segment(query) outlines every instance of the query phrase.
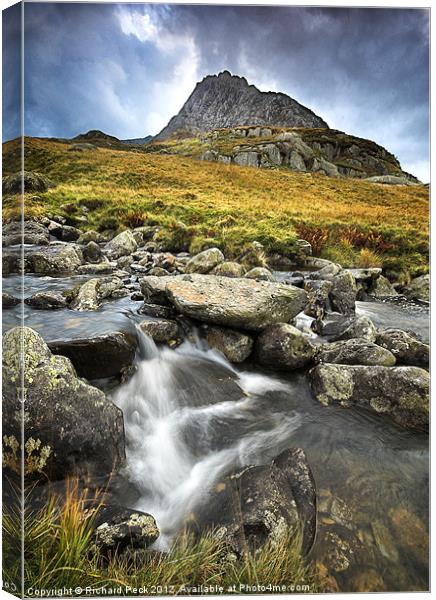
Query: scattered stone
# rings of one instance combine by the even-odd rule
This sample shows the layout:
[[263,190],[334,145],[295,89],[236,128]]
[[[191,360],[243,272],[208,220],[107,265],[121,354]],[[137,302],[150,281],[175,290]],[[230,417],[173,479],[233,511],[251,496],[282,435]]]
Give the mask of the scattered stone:
[[376,341],[378,345],[390,351],[396,358],[398,363],[408,365],[413,365],[427,367],[429,364],[429,353],[430,349],[428,345],[423,343],[414,337],[404,331],[397,329],[378,330]]
[[[60,240],[67,242],[73,242],[79,239],[80,235],[82,234],[81,230],[78,229],[72,226],[63,225],[61,229]],[[52,232],[51,233],[54,235]]]
[[21,222],[14,221],[3,225],[2,233],[2,240],[3,246],[20,245],[18,244],[46,245],[49,243],[50,235],[47,227],[35,221],[25,221],[23,227]]
[[379,346],[372,342],[362,339],[349,339],[349,340],[326,344],[319,346],[316,358],[317,362],[354,365],[365,365],[370,366],[374,365],[389,366],[395,365],[396,361],[395,356],[388,350]]
[[237,262],[226,261],[219,264],[211,270],[211,274],[218,276],[227,277],[234,277],[238,278],[243,277],[244,273],[244,268]]
[[131,231],[130,230],[126,230],[116,236],[104,246],[104,252],[109,259],[110,260],[116,260],[122,256],[129,255],[137,249],[138,245]]
[[149,320],[143,321],[138,325],[143,333],[149,336],[157,343],[163,343],[178,338],[179,329],[176,321],[164,319],[159,319],[155,320]]
[[255,350],[257,361],[262,365],[278,370],[289,370],[303,368],[313,363],[316,352],[316,348],[304,334],[299,330],[291,325],[283,323],[271,325],[265,328],[257,339]]
[[2,308],[5,309],[12,308],[17,305],[20,304],[20,299],[17,298],[8,293],[4,292],[2,292]]
[[429,536],[428,527],[412,512],[405,507],[399,506],[389,512],[389,514],[394,532],[402,548],[413,554],[417,561],[424,565],[428,565],[429,555]]
[[375,342],[377,333],[375,326],[369,318],[365,316],[360,316],[352,321],[350,325],[340,334],[337,340],[346,340],[350,339],[357,338],[363,339],[371,342]]
[[92,263],[98,263],[102,258],[102,251],[99,245],[93,241],[88,242],[83,250],[83,256],[85,261]]
[[167,270],[160,267],[155,267],[151,269],[150,268],[149,275],[151,276],[162,277],[169,276],[170,274]]
[[205,336],[209,346],[218,350],[232,363],[241,363],[249,357],[253,348],[253,340],[249,335],[230,329],[220,327],[208,326],[205,330]]
[[119,506],[103,506],[97,511],[93,525],[95,528],[93,542],[101,555],[107,558],[112,557],[116,554],[122,555],[127,549],[140,549],[147,548],[153,544],[159,537],[160,533],[155,520],[153,516],[147,513],[141,511],[129,509]]
[[106,238],[100,233],[94,230],[89,230],[85,232],[82,232],[80,236],[77,241],[78,243],[82,244],[86,244],[89,242],[101,243],[106,241]]
[[429,273],[425,275],[421,276],[414,279],[411,282],[404,290],[404,294],[409,298],[415,300],[422,300],[429,303],[430,291],[430,278]]
[[352,274],[346,271],[342,271],[332,278],[332,289],[330,293],[330,298],[333,310],[346,315],[353,314],[355,311],[355,304],[357,292],[356,282]]
[[323,405],[337,404],[347,407],[355,405],[362,406],[380,414],[387,414],[398,424],[408,429],[427,430],[429,420],[429,376],[428,372],[417,367],[352,366],[331,364],[323,364],[315,367],[309,373],[312,390],[317,400]]
[[28,256],[28,271],[44,275],[57,275],[67,273],[77,272],[82,263],[82,259],[76,247],[65,244],[66,245],[51,246],[46,249],[38,251]]
[[135,336],[126,332],[113,332],[77,339],[57,340],[49,343],[50,348],[54,354],[59,354],[69,358],[80,376],[89,379],[97,379],[121,375],[122,371],[130,366],[134,360],[137,344]]
[[221,251],[217,248],[209,248],[191,258],[186,265],[185,270],[186,273],[197,273],[204,274],[209,272],[215,267],[219,264],[224,262],[224,256]]
[[398,296],[398,293],[388,279],[384,276],[380,275],[374,282],[368,290],[368,293],[373,297],[377,299],[382,299],[390,297]]
[[101,274],[110,274],[114,272],[117,267],[115,263],[101,262],[101,263],[81,265],[77,270],[78,274],[88,275]]
[[3,334],[3,392],[4,396],[3,411],[3,435],[18,442],[21,438],[22,418],[20,391],[21,352],[23,343],[26,357],[24,375],[26,423],[26,451],[30,458],[25,463],[28,470],[26,478],[45,473],[51,480],[60,479],[76,474],[108,476],[123,463],[125,458],[123,418],[121,410],[108,400],[103,392],[79,379],[70,361],[63,356],[54,356],[40,335],[28,327],[16,327]]
[[67,307],[67,299],[61,292],[47,291],[42,292],[38,292],[29,297],[25,299],[25,303],[37,309],[56,309],[63,308]]
[[261,281],[268,281],[275,282],[276,280],[274,276],[268,268],[262,267],[255,267],[247,272],[244,277],[249,279],[253,279]]

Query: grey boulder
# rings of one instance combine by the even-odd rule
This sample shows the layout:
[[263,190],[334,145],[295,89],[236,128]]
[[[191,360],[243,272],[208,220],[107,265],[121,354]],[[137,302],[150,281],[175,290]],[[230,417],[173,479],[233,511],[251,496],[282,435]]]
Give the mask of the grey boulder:
[[413,365],[426,367],[429,363],[429,353],[430,349],[428,345],[422,342],[406,332],[398,329],[378,330],[376,341],[378,345],[389,350],[396,358],[398,363],[408,365]]
[[365,365],[370,366],[374,365],[389,366],[395,365],[396,361],[395,357],[392,352],[372,342],[362,339],[351,339],[322,345],[318,349],[316,357],[317,362],[324,363],[346,364],[353,365]]
[[303,368],[313,363],[316,352],[316,348],[304,334],[299,330],[291,325],[283,323],[269,325],[262,332],[257,339],[255,348],[256,360],[262,365],[278,370],[289,370]]
[[218,248],[209,248],[192,257],[187,263],[185,269],[185,273],[197,273],[204,274],[209,272],[219,264],[224,262],[224,256]]
[[232,363],[241,363],[249,357],[253,348],[253,341],[252,337],[244,333],[222,327],[210,326],[205,327],[205,336],[209,346],[218,350]]

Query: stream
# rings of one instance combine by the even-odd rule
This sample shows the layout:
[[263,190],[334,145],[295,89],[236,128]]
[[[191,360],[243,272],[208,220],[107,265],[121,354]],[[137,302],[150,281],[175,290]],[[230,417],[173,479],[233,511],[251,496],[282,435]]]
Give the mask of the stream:
[[[127,443],[127,474],[140,494],[135,508],[154,514],[162,534],[157,543],[158,549],[166,549],[193,510],[207,501],[207,493],[220,476],[232,469],[246,464],[265,464],[287,447],[304,448],[315,478],[318,498],[318,532],[311,556],[321,563],[335,551],[331,542],[339,538],[346,547],[335,575],[342,591],[355,591],[363,575],[392,591],[428,589],[428,559],[424,538],[428,529],[428,436],[403,430],[381,415],[373,415],[363,410],[321,405],[313,399],[304,373],[271,373],[249,364],[235,368],[219,352],[210,349],[197,336],[174,349],[158,346],[138,329],[137,323],[147,318],[137,312],[142,303],[126,298],[104,303],[98,311],[82,312],[66,309],[46,311],[24,306],[24,324],[40,332],[47,342],[61,337],[71,339],[113,331],[135,331],[139,341],[135,373],[126,383],[108,387],[113,401],[123,410]],[[369,316],[377,326],[413,330],[428,342],[428,309],[414,309],[375,301],[357,303],[356,314]],[[26,275],[26,296],[39,291],[68,289],[95,276],[76,276],[67,278]],[[3,310],[3,331],[19,324],[21,307]],[[3,278],[3,291],[19,296],[20,277],[13,275]],[[301,317],[299,325],[307,325],[307,318]]]

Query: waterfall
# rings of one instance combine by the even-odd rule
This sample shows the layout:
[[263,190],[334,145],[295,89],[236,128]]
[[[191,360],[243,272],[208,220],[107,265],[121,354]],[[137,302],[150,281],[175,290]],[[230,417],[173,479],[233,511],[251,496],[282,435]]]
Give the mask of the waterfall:
[[207,494],[218,478],[233,468],[260,462],[261,457],[270,459],[286,445],[293,431],[300,425],[301,417],[294,414],[259,411],[257,397],[268,392],[289,393],[287,385],[278,379],[257,373],[239,372],[219,353],[204,346],[204,342],[198,339],[194,343],[186,341],[176,350],[156,346],[152,339],[137,329],[140,340],[140,355],[137,360],[137,370],[133,377],[116,392],[114,402],[123,410],[125,425],[129,476],[142,495],[136,508],[153,514],[161,531],[160,545],[165,548],[172,537],[181,527],[186,516],[200,503],[207,498]]

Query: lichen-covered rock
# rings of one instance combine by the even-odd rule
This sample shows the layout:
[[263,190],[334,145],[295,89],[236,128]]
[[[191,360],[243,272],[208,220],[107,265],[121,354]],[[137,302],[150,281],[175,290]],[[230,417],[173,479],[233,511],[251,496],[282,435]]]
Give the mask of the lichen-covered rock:
[[114,276],[112,277],[106,277],[91,279],[85,282],[79,289],[77,295],[71,303],[71,308],[80,311],[96,310],[104,299],[112,296],[113,293],[123,287],[123,281],[119,278]]
[[415,300],[422,300],[428,302],[430,294],[430,278],[429,273],[425,275],[421,276],[414,279],[411,282],[404,290],[404,294],[409,298]]
[[219,264],[211,270],[211,274],[218,276],[229,277],[234,277],[238,278],[243,277],[244,273],[244,268],[239,263],[230,261],[226,261]]
[[238,259],[239,263],[247,270],[257,267],[265,267],[267,263],[266,262],[266,257],[263,244],[257,241],[253,241],[245,246],[242,253]]
[[166,288],[168,277],[146,276],[140,280],[140,288],[146,304],[160,305],[164,306],[169,304],[169,300],[166,292]]
[[[3,435],[20,441],[23,415],[27,458],[24,466],[29,474],[37,475],[43,472],[51,479],[63,479],[72,474],[108,475],[124,462],[124,434],[122,413],[101,391],[78,378],[70,361],[66,357],[53,355],[41,336],[30,328],[15,327],[3,335]],[[24,389],[21,380],[21,371],[24,366]],[[23,406],[20,401],[23,392],[25,401]]]
[[355,310],[355,304],[357,292],[356,281],[352,274],[348,271],[342,271],[332,278],[332,288],[329,296],[332,304],[333,310],[346,315],[353,314]]
[[139,326],[142,332],[152,338],[157,343],[164,343],[179,337],[179,329],[176,321],[164,319],[151,320],[145,320],[140,323]]
[[94,230],[88,230],[88,231],[81,233],[80,237],[78,238],[77,242],[81,244],[86,244],[92,241],[92,242],[99,243],[105,242],[106,240],[105,236],[98,232]]
[[316,357],[317,362],[354,365],[365,365],[369,366],[373,365],[390,366],[395,365],[396,361],[395,356],[388,350],[379,346],[372,342],[362,339],[351,339],[322,345],[318,349]]
[[104,247],[104,252],[110,260],[115,260],[121,257],[132,253],[137,249],[138,245],[131,231],[130,230],[126,230],[119,234],[107,243]]
[[130,509],[115,505],[100,507],[96,514],[93,524],[95,528],[93,542],[101,555],[107,557],[117,554],[121,554],[128,549],[140,549],[147,548],[153,544],[159,537],[160,533],[155,520],[153,516],[144,512]]
[[50,237],[49,230],[43,225],[35,221],[24,221],[23,226],[21,222],[14,221],[3,225],[2,233],[2,240],[3,246],[8,246],[20,244],[47,245],[49,242]]
[[425,367],[429,365],[429,355],[430,349],[428,345],[422,342],[406,332],[398,329],[378,330],[376,341],[378,345],[389,350],[396,358],[399,364],[422,366]]
[[347,407],[354,405],[363,407],[380,414],[388,415],[398,424],[406,428],[424,430],[428,428],[429,418],[429,376],[428,372],[417,367],[352,366],[331,364],[323,364],[315,367],[309,373],[312,390],[317,400],[324,405],[337,404]]
[[208,326],[205,331],[205,336],[209,346],[218,350],[232,363],[241,363],[249,357],[253,348],[253,341],[252,337],[244,333],[222,327]]
[[[157,278],[160,282],[158,286],[159,292],[166,296],[180,313],[203,322],[216,324],[238,329],[261,330],[273,323],[283,323],[289,321],[305,308],[306,300],[306,295],[304,291],[295,287],[269,282],[204,275],[193,274],[173,277]],[[144,281],[150,278],[143,278],[141,290],[145,290]]]
[[300,448],[286,449],[268,465],[247,467],[226,477],[215,486],[202,510],[201,506],[195,516],[202,526],[214,528],[218,535],[238,557],[247,551],[259,549],[268,541],[272,544],[279,543],[288,532],[302,528],[302,552],[307,553],[313,545],[316,529],[316,492],[314,479],[304,451]]
[[81,230],[73,226],[63,225],[61,228],[60,235],[56,237],[62,241],[69,242],[73,242],[79,239],[82,233]]
[[54,309],[65,308],[68,303],[66,298],[63,294],[59,292],[47,291],[38,292],[29,297],[25,299],[25,303],[35,308],[40,309]]
[[52,246],[34,253],[27,257],[28,266],[26,268],[27,271],[45,275],[56,275],[75,272],[82,263],[82,259],[78,251],[73,245],[67,245]]
[[276,280],[274,276],[268,268],[262,267],[254,267],[245,274],[245,278],[258,280],[261,281],[268,281],[275,282]]
[[256,360],[262,365],[279,370],[289,370],[303,368],[313,363],[316,352],[316,348],[302,332],[293,326],[285,323],[280,323],[267,326],[257,339],[255,348]]
[[53,353],[65,356],[70,359],[79,375],[88,379],[95,379],[118,376],[133,364],[137,346],[137,339],[133,334],[122,331],[113,332],[75,339],[61,339],[49,342],[49,346]]
[[209,248],[191,258],[186,265],[185,270],[186,273],[197,273],[204,274],[209,272],[220,263],[224,262],[224,256],[221,251],[217,248]]

